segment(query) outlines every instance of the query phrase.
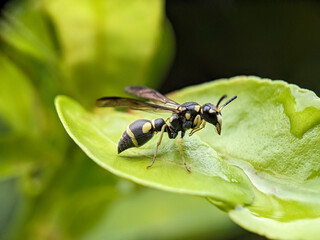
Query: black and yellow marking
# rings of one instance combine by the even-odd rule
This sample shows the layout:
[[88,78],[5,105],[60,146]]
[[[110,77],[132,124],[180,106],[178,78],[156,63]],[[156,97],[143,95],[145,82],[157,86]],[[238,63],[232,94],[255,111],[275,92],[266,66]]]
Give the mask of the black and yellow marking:
[[135,136],[129,126],[128,126],[126,131],[127,135],[131,138],[131,140],[135,147],[138,147],[139,145],[135,137]]
[[142,127],[142,132],[145,134],[150,132],[153,127],[152,124],[152,122],[146,122]]
[[178,110],[183,111],[187,110],[185,109],[187,108],[183,106],[179,106],[178,109]]
[[195,116],[197,117],[194,118],[193,124],[193,128],[199,128],[200,124],[201,126],[202,119],[200,115],[199,114]]
[[195,111],[198,112],[200,111],[201,107],[200,105],[195,105],[194,108]]
[[152,121],[151,119],[152,127],[155,128],[155,119],[153,119]]

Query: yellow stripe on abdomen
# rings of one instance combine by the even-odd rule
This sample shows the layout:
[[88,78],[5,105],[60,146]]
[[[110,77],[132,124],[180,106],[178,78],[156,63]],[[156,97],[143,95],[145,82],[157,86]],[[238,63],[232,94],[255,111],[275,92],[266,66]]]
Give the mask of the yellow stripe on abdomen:
[[140,146],[139,145],[135,137],[135,136],[129,127],[128,126],[126,131],[129,136],[130,137],[132,141],[135,146],[136,147]]

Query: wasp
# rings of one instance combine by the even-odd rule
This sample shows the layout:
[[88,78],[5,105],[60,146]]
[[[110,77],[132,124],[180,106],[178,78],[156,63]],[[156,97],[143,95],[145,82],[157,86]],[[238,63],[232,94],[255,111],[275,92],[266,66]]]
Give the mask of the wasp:
[[159,118],[151,120],[145,119],[139,119],[129,125],[120,138],[118,145],[118,154],[129,148],[142,146],[151,139],[155,134],[160,132],[160,136],[157,143],[153,159],[151,163],[147,168],[152,167],[156,159],[159,146],[160,146],[164,133],[168,134],[169,139],[174,139],[181,133],[176,142],[185,167],[188,172],[191,172],[185,160],[181,144],[181,142],[187,130],[191,129],[189,136],[202,129],[205,128],[207,122],[215,126],[218,134],[221,135],[222,121],[221,111],[224,107],[237,98],[237,96],[234,96],[221,106],[219,106],[223,99],[227,98],[227,95],[223,95],[218,101],[216,105],[209,103],[204,104],[202,106],[195,102],[187,102],[180,104],[170,99],[153,89],[142,86],[131,86],[124,89],[126,93],[139,97],[150,100],[152,103],[131,98],[117,97],[103,97],[96,100],[96,105],[99,107],[127,107],[134,110],[149,111],[158,111],[171,112],[172,116],[164,120],[163,118]]

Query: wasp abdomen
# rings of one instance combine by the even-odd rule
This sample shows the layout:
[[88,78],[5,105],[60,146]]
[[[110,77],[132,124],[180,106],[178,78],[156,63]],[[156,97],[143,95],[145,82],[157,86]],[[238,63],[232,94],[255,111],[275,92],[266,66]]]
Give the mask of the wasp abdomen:
[[122,135],[119,141],[118,146],[118,153],[120,153],[125,150],[132,147],[139,147],[143,145],[147,142],[153,137],[156,132],[161,131],[162,126],[166,124],[164,120],[160,118],[151,121],[150,120],[142,119],[137,120],[128,126],[126,130]]

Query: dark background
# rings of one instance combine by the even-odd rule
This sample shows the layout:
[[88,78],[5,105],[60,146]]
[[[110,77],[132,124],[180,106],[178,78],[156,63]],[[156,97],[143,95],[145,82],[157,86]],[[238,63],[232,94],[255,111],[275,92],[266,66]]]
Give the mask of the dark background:
[[320,93],[320,1],[261,1],[253,0],[249,1],[215,0],[167,0],[166,5],[167,15],[175,32],[176,44],[176,55],[172,66],[165,80],[162,84],[160,90],[165,93],[186,86],[216,79],[230,77],[238,75],[253,75],[278,80],[284,80],[291,83],[297,84],[301,87],[313,90],[319,97]]

